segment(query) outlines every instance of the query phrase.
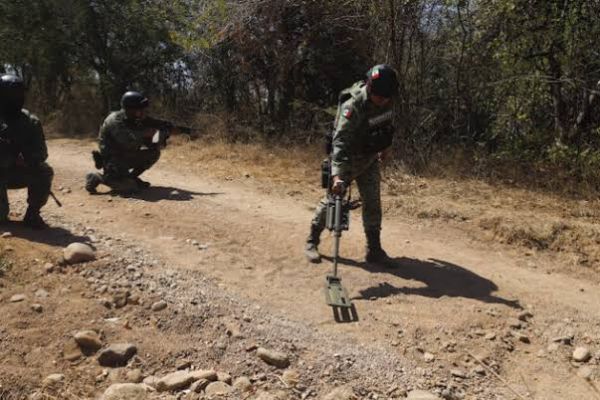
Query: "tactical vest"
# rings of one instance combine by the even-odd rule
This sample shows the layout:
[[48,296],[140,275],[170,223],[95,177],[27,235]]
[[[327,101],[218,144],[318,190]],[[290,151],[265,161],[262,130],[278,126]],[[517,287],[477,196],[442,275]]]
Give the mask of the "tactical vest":
[[[375,153],[379,153],[392,145],[394,132],[393,121],[393,110],[389,110],[369,118],[365,125],[366,135],[356,145],[356,151],[360,153],[370,154]],[[332,143],[338,119],[339,120],[342,110],[342,105],[352,98],[358,99],[365,85],[365,82],[359,82],[348,88],[341,91],[338,97],[338,105],[333,130],[326,135],[326,154],[330,154],[332,150]]]

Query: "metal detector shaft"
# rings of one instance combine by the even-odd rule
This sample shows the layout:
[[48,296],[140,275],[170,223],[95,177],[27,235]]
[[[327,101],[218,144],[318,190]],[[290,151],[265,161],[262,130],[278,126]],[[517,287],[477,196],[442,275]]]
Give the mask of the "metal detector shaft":
[[342,196],[336,194],[335,198],[335,202],[334,233],[334,243],[333,266],[333,277],[337,277],[338,261],[339,255],[340,239],[342,235],[342,231],[341,227],[342,221]]

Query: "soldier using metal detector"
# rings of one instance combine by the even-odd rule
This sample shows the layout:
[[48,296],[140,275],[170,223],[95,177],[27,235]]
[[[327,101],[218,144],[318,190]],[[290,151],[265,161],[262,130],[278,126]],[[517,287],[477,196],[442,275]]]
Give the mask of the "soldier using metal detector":
[[[394,130],[393,122],[392,101],[398,89],[398,79],[396,71],[388,65],[377,65],[368,71],[366,80],[358,82],[340,93],[338,109],[330,144],[327,152],[330,162],[326,169],[331,169],[329,186],[333,195],[340,195],[350,182],[355,181],[362,200],[362,212],[363,226],[367,240],[366,263],[371,264],[388,265],[390,260],[381,246],[380,236],[382,217],[380,193],[380,178],[379,161],[383,153],[391,146]],[[323,198],[317,207],[311,226],[304,251],[308,260],[313,263],[318,263],[322,260],[318,250],[321,232],[326,228],[326,215],[330,202],[330,195]]]

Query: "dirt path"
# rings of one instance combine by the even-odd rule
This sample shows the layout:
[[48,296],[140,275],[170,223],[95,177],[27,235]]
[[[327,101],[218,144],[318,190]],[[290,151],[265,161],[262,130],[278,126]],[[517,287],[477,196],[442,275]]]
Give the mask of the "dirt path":
[[[564,346],[554,351],[546,350],[554,337],[574,335],[574,342],[586,344],[591,350],[599,350],[600,296],[595,285],[571,276],[545,272],[525,266],[554,261],[520,256],[507,247],[484,245],[445,225],[409,225],[398,218],[384,220],[383,244],[390,254],[396,258],[397,268],[390,270],[369,270],[362,262],[364,242],[358,214],[353,217],[352,230],[343,237],[342,252],[346,260],[341,270],[344,283],[355,299],[360,322],[336,325],[321,291],[330,262],[315,266],[304,261],[301,249],[314,204],[293,198],[264,194],[253,180],[227,182],[190,174],[161,162],[144,176],[154,186],[138,199],[113,197],[108,195],[89,196],[83,189],[83,177],[90,168],[89,145],[56,139],[49,143],[52,164],[56,172],[55,188],[71,188],[70,192],[59,192],[65,208],[49,205],[44,212],[73,220],[116,238],[121,237],[135,241],[181,271],[199,271],[221,283],[223,290],[238,294],[272,312],[327,334],[380,346],[438,374],[450,375],[451,369],[476,367],[467,357],[468,351],[486,357],[518,392],[532,399],[594,398],[592,392],[568,360],[572,347]],[[519,329],[508,326],[525,309],[531,311],[533,318]],[[497,383],[497,398],[513,398],[503,384]],[[522,343],[514,331],[522,332],[531,343]],[[327,238],[321,246],[327,255],[331,241]],[[434,363],[424,360],[425,352],[435,355]]]

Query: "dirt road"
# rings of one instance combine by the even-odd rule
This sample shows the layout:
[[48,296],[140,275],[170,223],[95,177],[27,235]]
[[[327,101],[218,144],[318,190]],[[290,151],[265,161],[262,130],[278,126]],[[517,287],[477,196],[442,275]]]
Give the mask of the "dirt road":
[[[557,399],[594,398],[590,386],[576,374],[579,366],[569,360],[574,346],[548,347],[554,338],[573,336],[573,345],[585,345],[593,351],[600,351],[600,295],[595,284],[570,276],[545,271],[561,269],[550,256],[522,256],[508,247],[474,241],[459,231],[443,224],[410,224],[398,217],[385,219],[382,241],[389,254],[395,258],[396,269],[370,269],[362,263],[364,243],[359,214],[353,216],[351,231],[343,236],[341,251],[345,259],[341,268],[342,279],[354,299],[360,320],[354,323],[338,324],[333,321],[331,310],[325,305],[322,289],[330,264],[310,265],[304,259],[301,251],[314,204],[317,200],[272,194],[250,177],[228,181],[190,174],[188,170],[161,161],[143,177],[154,185],[138,198],[123,198],[106,195],[89,196],[83,189],[83,177],[90,169],[89,144],[53,139],[49,144],[52,164],[56,173],[55,188],[70,188],[61,192],[62,210],[51,204],[44,211],[94,228],[98,232],[136,242],[179,271],[197,271],[218,281],[223,290],[238,295],[278,316],[342,341],[349,340],[376,346],[406,361],[407,368],[417,366],[427,373],[452,378],[452,370],[465,370],[468,375],[476,375],[477,363],[468,358],[469,353],[484,357],[517,392],[531,399]],[[493,389],[498,399],[517,398],[505,384],[497,380]],[[331,239],[326,238],[320,249],[330,255]],[[598,352],[589,364],[593,367],[600,361]],[[514,321],[520,314],[523,320],[520,324]],[[553,268],[536,268],[540,263]],[[533,314],[531,318],[522,313],[526,310]]]

